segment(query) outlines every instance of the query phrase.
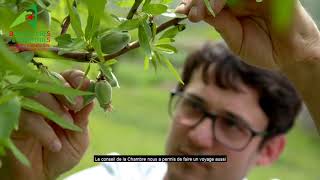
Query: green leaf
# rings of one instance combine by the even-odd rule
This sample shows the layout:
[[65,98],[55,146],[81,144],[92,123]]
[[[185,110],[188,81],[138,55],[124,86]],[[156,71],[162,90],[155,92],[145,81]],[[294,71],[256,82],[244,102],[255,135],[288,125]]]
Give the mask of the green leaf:
[[118,29],[122,31],[129,31],[135,29],[139,27],[140,23],[141,20],[139,19],[131,19],[127,20],[122,23],[118,26]]
[[155,72],[157,72],[157,68],[158,64],[157,66],[157,60],[155,59],[157,59],[154,53],[152,53],[151,60],[151,62],[154,68]]
[[[22,98],[21,101],[22,107],[27,110],[38,113],[44,116],[48,119],[51,120],[63,128],[75,131],[81,132],[82,130],[82,129],[69,121],[62,118],[54,112],[50,110],[41,104],[34,100],[27,98]],[[94,94],[92,93],[90,92],[90,94]]]
[[[87,67],[85,72],[83,76],[84,78],[82,78],[79,84],[76,89],[80,89],[82,86],[84,82],[85,78],[88,78],[87,77],[87,76],[91,68],[91,65],[92,61],[90,60]],[[74,97],[68,98],[74,100],[74,103],[71,104],[76,104],[75,98],[76,98],[76,96]]]
[[145,0],[143,6],[144,7],[150,4],[151,0]]
[[108,66],[110,66],[117,63],[118,61],[115,59],[109,59],[111,60],[107,60],[104,64]]
[[72,4],[71,6],[70,0],[66,0],[71,22],[71,25],[77,36],[79,38],[83,37],[84,34],[83,33],[81,23],[80,17],[78,12],[76,8]]
[[100,17],[96,15],[90,11],[89,10],[88,15],[87,23],[85,31],[85,36],[86,40],[91,40],[91,39],[96,31],[97,31],[100,25]]
[[8,101],[4,103],[0,104],[0,139],[3,139],[10,138],[10,137],[12,130],[18,127],[20,113],[21,107],[20,108],[20,103],[17,97],[15,96]]
[[[87,96],[83,96],[83,106],[85,106],[89,104],[96,96],[94,95],[85,95]],[[95,93],[95,83],[93,82],[91,82],[87,90],[88,91],[94,93]]]
[[30,88],[25,88],[17,90],[19,91],[19,95],[26,97],[30,97],[38,95],[40,92]]
[[101,20],[104,26],[102,27],[107,28],[108,28],[112,29],[118,27],[118,25],[123,21],[119,21],[119,20],[124,19],[126,18],[121,18],[117,16],[115,17],[111,14],[107,12],[105,12],[101,18]]
[[17,93],[11,92],[9,93],[8,93],[4,95],[3,94],[0,98],[0,105],[4,103],[6,103],[10,100],[16,97],[17,95]]
[[173,46],[169,44],[156,44],[155,49],[156,47],[156,50],[166,53],[171,54],[177,53],[177,49]]
[[30,51],[26,51],[18,53],[18,56],[25,60],[26,63],[28,63],[32,60],[34,56],[34,52]]
[[11,139],[8,138],[5,142],[4,141],[6,147],[8,147],[17,159],[24,165],[30,167],[31,165],[29,161],[25,155],[19,150],[11,140]]
[[149,14],[154,15],[159,15],[167,11],[168,7],[166,5],[162,4],[149,4],[145,6],[143,6],[142,11]]
[[163,44],[169,44],[173,42],[175,42],[175,40],[171,38],[164,38],[160,39],[155,43],[156,45]]
[[160,39],[167,38],[174,38],[178,33],[183,31],[185,28],[185,24],[179,24],[167,30],[161,35]]
[[151,56],[151,51],[152,53],[150,42],[152,32],[151,31],[150,27],[146,21],[143,21],[139,26],[138,30],[138,34],[139,42],[141,46],[144,50],[147,55],[150,56]]
[[60,48],[60,52],[59,50],[58,55],[63,55],[65,53],[74,51],[84,49],[86,47],[86,43],[83,39],[79,38],[75,39],[72,39],[72,42],[69,44],[65,44],[65,47]]
[[174,0],[160,0],[160,3],[168,4],[172,2]]
[[184,83],[181,78],[180,75],[171,63],[169,59],[165,56],[161,54],[156,52],[159,56],[161,61],[163,61],[166,65],[167,67],[172,73],[178,81],[182,84],[184,84]]
[[61,26],[63,24],[59,21],[61,20],[56,19],[58,18],[52,17],[51,16],[51,20],[55,22]]
[[167,67],[166,66],[165,62],[161,59],[163,57],[160,56],[160,52],[162,51],[155,51],[155,59],[158,63],[159,64],[163,66],[163,67]]
[[89,10],[90,14],[94,14],[97,18],[99,20],[100,20],[104,13],[105,7],[107,3],[107,0],[93,0],[95,1],[88,0],[84,0],[88,8],[88,12]]
[[157,33],[157,27],[156,23],[152,22],[151,24],[152,36],[152,41],[154,41],[154,39]]
[[[213,4],[211,7],[209,0],[203,0],[208,10],[212,15],[214,18],[216,16],[213,10],[212,6],[214,6]],[[214,1],[213,2],[214,4]]]
[[134,0],[118,0],[116,3],[116,5],[122,8],[127,8],[133,6],[134,2]]
[[41,7],[43,9],[47,9],[47,5],[45,4],[44,4],[43,0],[36,0],[37,4],[37,6],[38,4],[40,8]]
[[104,62],[105,60],[103,56],[103,53],[101,48],[101,44],[99,40],[95,37],[94,37],[92,41],[92,45],[97,54],[98,58],[99,58],[100,62]]
[[113,87],[121,88],[120,87],[119,83],[116,77],[112,71],[111,72],[112,80],[110,81],[110,85]]
[[107,77],[109,81],[113,79],[111,72],[112,74],[112,68],[109,66],[103,63],[98,63],[98,65],[100,68],[100,70],[104,75],[105,76]]
[[0,70],[4,71],[6,70],[10,70],[16,74],[22,75],[28,78],[33,79],[43,79],[42,77],[38,77],[34,70],[33,70],[27,66],[24,60],[18,57],[9,50],[7,48],[4,44],[2,39],[0,37],[0,61],[1,67],[0,65]]
[[[52,71],[50,71],[45,68],[41,68],[41,70],[43,73],[43,75],[46,75],[53,81],[51,82],[59,86],[63,86],[65,82],[63,78],[59,73]],[[74,95],[64,95],[69,104],[75,105],[76,103],[76,96]]]
[[113,74],[112,69],[111,67],[104,63],[98,63],[98,64],[100,68],[100,70],[107,79],[107,80],[110,84],[112,87],[116,87],[120,88],[118,81],[115,75]]
[[[35,96],[40,93],[40,92],[30,88],[20,88],[22,89],[18,89],[17,92],[18,92],[20,96],[28,97]],[[37,81],[30,81],[26,78],[22,78],[18,83],[23,83],[25,82],[34,83]]]
[[69,96],[76,96],[89,95],[93,93],[78,90],[76,89],[70,88],[63,86],[55,84],[50,84],[38,82],[39,83],[21,83],[12,85],[12,88],[15,89],[28,88],[36,90],[41,92],[45,92],[62,95]]
[[149,69],[149,65],[150,57],[149,56],[145,56],[144,63],[144,70],[148,70]]
[[61,47],[69,47],[69,43],[70,44],[73,42],[71,38],[71,35],[69,34],[65,34],[61,35],[55,38],[55,40],[58,42],[58,46]]

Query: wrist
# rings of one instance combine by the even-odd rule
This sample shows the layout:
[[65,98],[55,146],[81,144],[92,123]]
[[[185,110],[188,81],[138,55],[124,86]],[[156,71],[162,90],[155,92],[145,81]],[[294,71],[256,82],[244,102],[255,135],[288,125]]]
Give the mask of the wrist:
[[295,59],[297,61],[306,61],[306,63],[312,63],[313,60],[319,58],[320,42],[320,34],[316,24],[311,17],[303,7],[300,2],[298,2],[297,13],[295,20],[295,24],[294,25],[296,33],[293,37],[293,43],[296,44],[300,44],[300,46],[294,46],[297,48],[292,52],[297,52],[299,53]]
[[293,23],[289,27],[288,31],[285,31],[280,34],[276,34],[276,38],[274,39],[275,49],[277,49],[275,55],[276,62],[279,66],[281,70],[288,70],[292,69],[292,66],[296,66],[298,64],[309,64],[307,66],[311,63],[315,63],[320,57],[320,34],[318,29],[315,23],[310,16],[303,7],[300,2],[297,2],[297,5],[295,6]]

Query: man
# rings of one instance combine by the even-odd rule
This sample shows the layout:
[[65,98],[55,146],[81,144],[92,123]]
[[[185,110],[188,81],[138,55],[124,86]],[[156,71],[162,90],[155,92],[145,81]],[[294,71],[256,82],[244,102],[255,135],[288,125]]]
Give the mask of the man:
[[[296,91],[286,78],[278,73],[262,69],[246,64],[228,50],[223,44],[212,45],[208,44],[206,46],[190,55],[185,64],[182,76],[185,85],[179,84],[176,89],[171,95],[169,109],[172,116],[172,125],[167,141],[166,154],[173,155],[227,155],[228,162],[220,163],[167,163],[136,163],[106,163],[81,172],[70,177],[67,179],[85,179],[89,178],[98,179],[163,179],[217,179],[234,180],[244,178],[250,169],[257,165],[268,165],[278,159],[285,146],[285,139],[284,134],[293,126],[294,120],[301,106],[301,101]],[[87,146],[87,117],[92,107],[90,106],[76,113],[69,111],[74,122],[84,129],[84,133],[77,133],[62,129],[52,124],[47,124],[49,132],[33,129],[28,131],[28,128],[39,128],[36,122],[28,122],[28,115],[23,114],[21,121],[27,123],[20,125],[20,130],[13,139],[19,141],[19,135],[25,137],[24,141],[28,140],[27,135],[23,136],[22,131],[33,132],[33,136],[39,138],[30,149],[20,146],[31,160],[33,167],[32,172],[17,164],[11,165],[9,170],[15,170],[17,179],[28,176],[34,178],[51,179],[56,177],[76,164],[80,159]],[[69,71],[62,74],[71,86],[76,87],[84,73],[77,71]],[[60,104],[55,101],[51,101],[49,94],[44,94],[36,99],[48,106],[57,111],[53,104]],[[49,145],[55,137],[50,136],[57,136],[62,146],[59,151]],[[23,142],[24,147],[29,143]],[[87,85],[89,80],[85,80]]]
[[94,167],[69,177],[70,180],[88,177],[99,179],[105,177],[117,179],[163,179],[198,179],[214,179],[235,180],[244,178],[250,169],[257,165],[267,165],[277,160],[285,146],[285,139],[284,134],[292,127],[295,117],[300,109],[301,103],[298,95],[286,78],[277,73],[250,66],[242,62],[235,56],[230,53],[227,48],[220,44],[213,46],[207,45],[189,56],[184,67],[182,78],[186,85],[179,84],[176,90],[172,92],[170,101],[169,110],[173,120],[166,147],[166,154],[175,155],[207,155],[226,154],[229,162],[223,163],[168,163],[168,167],[162,163],[115,163],[105,163],[101,166]]
[[[177,92],[173,94],[172,103],[176,97],[180,97],[177,104],[173,110],[173,123],[167,146],[167,154],[227,154],[229,163],[216,164],[213,166],[209,164],[200,165],[192,163],[174,164],[169,164],[165,179],[242,179],[254,164],[262,165],[269,164],[278,158],[284,147],[285,139],[283,135],[292,125],[292,121],[300,106],[299,98],[288,82],[281,76],[274,74],[272,81],[280,86],[268,86],[255,78],[255,70],[262,71],[239,62],[235,56],[226,56],[226,50],[220,47],[216,54],[219,59],[226,59],[195,68],[197,64],[186,65],[183,75],[186,86],[178,88]],[[315,96],[319,89],[319,85],[311,82],[319,79],[319,65],[316,59],[320,57],[317,51],[319,44],[319,33],[313,22],[299,3],[296,4],[294,22],[290,32],[286,36],[277,34],[269,23],[266,11],[270,6],[264,2],[257,5],[251,3],[254,1],[245,1],[238,7],[226,7],[224,1],[216,0],[214,8],[217,15],[215,18],[208,16],[205,6],[197,1],[187,1],[179,7],[178,11],[188,14],[190,20],[195,21],[203,19],[215,27],[222,35],[230,47],[244,59],[256,65],[269,68],[276,68],[284,72],[299,90],[315,118],[319,119],[316,109],[319,99]],[[51,179],[70,169],[79,161],[87,146],[88,142],[87,130],[88,115],[92,107],[92,103],[77,113],[75,113],[70,106],[69,111],[60,107],[59,103],[53,100],[50,95],[44,95],[36,99],[48,107],[73,121],[83,129],[85,133],[80,134],[62,130],[52,124],[47,124],[41,116],[25,112],[21,117],[20,130],[26,134],[16,135],[15,141],[18,146],[29,158],[33,166],[32,169],[27,169],[20,165],[9,155],[4,162],[4,166],[1,170],[7,170],[6,173],[0,171],[1,175],[17,179]],[[246,134],[256,135],[250,140],[246,141],[242,138],[236,143],[228,140],[236,138],[249,136],[226,136],[225,131],[221,131],[221,127],[231,127],[230,131],[239,129]],[[81,77],[81,73],[73,71],[62,74],[73,88],[80,82],[75,79]],[[280,97],[279,111],[285,107],[285,112],[270,110]],[[238,73],[227,73],[217,66],[228,69],[239,68]],[[266,94],[264,88],[276,93],[268,98],[261,98]],[[185,112],[185,108],[195,108],[193,112],[199,112],[197,116]],[[270,72],[264,71],[265,79],[268,83]],[[212,75],[202,77],[202,72],[208,72]],[[89,80],[86,80],[82,88],[86,89]],[[233,63],[225,65],[220,62],[229,62],[230,58]],[[287,102],[283,100],[283,96],[290,97]],[[254,85],[266,86],[261,89]],[[203,58],[211,61],[215,58]],[[192,106],[184,106],[184,102]],[[198,120],[199,114],[204,116]],[[275,127],[272,123],[280,123]],[[235,82],[230,84],[230,79]],[[34,124],[34,119],[39,120]],[[289,106],[283,106],[282,102]],[[263,104],[260,98],[264,99]]]

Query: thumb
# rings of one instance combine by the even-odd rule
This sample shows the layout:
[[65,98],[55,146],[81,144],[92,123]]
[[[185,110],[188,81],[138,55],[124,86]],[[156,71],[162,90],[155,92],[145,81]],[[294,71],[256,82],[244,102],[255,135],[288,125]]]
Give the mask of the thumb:
[[228,45],[231,50],[238,54],[240,53],[243,38],[243,29],[241,24],[239,20],[226,9],[222,9],[214,18],[212,16],[208,16],[203,20],[207,23],[215,28],[215,30],[219,32],[222,37]]
[[93,102],[92,102],[79,111],[75,113],[76,112],[70,111],[70,113],[74,119],[74,123],[82,129],[82,132],[68,131],[66,131],[66,134],[68,137],[69,142],[76,151],[81,155],[85,152],[88,146],[89,142],[88,126],[89,116],[90,112],[93,110],[94,104]]
[[73,114],[74,122],[75,124],[84,130],[86,128],[87,128],[88,123],[89,119],[89,116],[91,112],[92,111],[94,106],[94,102],[91,102],[91,103],[85,106],[84,108],[77,112]]

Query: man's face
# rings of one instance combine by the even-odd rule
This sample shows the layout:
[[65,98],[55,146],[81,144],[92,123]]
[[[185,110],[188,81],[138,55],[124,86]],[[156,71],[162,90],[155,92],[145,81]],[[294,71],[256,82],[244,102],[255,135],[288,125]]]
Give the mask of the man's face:
[[[175,112],[173,115],[173,121],[167,142],[166,153],[172,155],[227,155],[227,162],[219,163],[210,163],[205,165],[204,163],[168,163],[167,179],[202,179],[233,180],[242,179],[250,168],[255,165],[259,154],[258,146],[262,139],[261,137],[254,137],[242,151],[236,151],[227,147],[221,142],[217,141],[212,126],[213,121],[207,117],[196,126],[192,127],[187,126],[185,122],[189,122],[190,114]],[[192,79],[183,92],[196,97],[203,101],[205,109],[209,112],[213,112],[219,114],[232,114],[240,118],[254,130],[260,132],[266,129],[268,120],[266,116],[260,107],[258,101],[258,95],[256,91],[240,83],[241,92],[236,92],[232,90],[227,90],[219,88],[214,83],[204,84],[201,78],[199,69],[193,73]]]

